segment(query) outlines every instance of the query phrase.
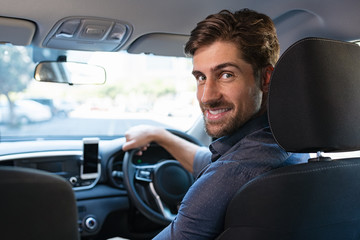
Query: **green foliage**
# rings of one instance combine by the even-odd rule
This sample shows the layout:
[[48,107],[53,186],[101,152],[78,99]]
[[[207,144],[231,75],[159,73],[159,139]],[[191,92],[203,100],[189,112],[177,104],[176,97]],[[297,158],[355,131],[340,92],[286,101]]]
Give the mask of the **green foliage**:
[[112,98],[110,99],[115,99],[116,97],[119,93],[123,94],[124,93],[124,89],[122,85],[120,84],[106,84],[100,87],[102,88],[96,92],[98,92],[98,96],[102,98],[107,97]]
[[17,47],[6,45],[1,45],[0,48],[0,93],[8,96],[12,92],[20,92],[27,88],[28,83],[32,80],[32,75],[34,67],[34,64],[31,59],[31,53],[29,48],[21,47]]
[[175,95],[176,91],[173,85],[174,84],[169,83],[169,81],[158,79],[151,79],[153,80],[146,81],[142,83],[138,86],[137,87],[138,92],[147,95],[152,95],[156,97],[159,97],[167,94],[174,93]]
[[155,98],[169,94],[175,94],[176,90],[174,86],[171,82],[161,79],[149,79],[148,81],[140,82],[135,82],[129,83],[127,81],[125,85],[123,80],[115,84],[105,84],[98,93],[100,97],[108,97],[112,99],[115,99],[117,95],[122,95],[126,96],[132,93],[132,94],[137,93],[135,94],[150,96]]
[[0,45],[0,95],[3,94],[6,98],[8,102],[9,106],[9,115],[11,120],[10,125],[14,126],[17,124],[14,115],[14,109],[13,101],[11,98],[11,94],[24,91],[27,87],[29,83],[32,79],[32,75],[34,67],[34,64],[31,59],[31,53],[29,48],[21,47],[17,47],[9,45]]

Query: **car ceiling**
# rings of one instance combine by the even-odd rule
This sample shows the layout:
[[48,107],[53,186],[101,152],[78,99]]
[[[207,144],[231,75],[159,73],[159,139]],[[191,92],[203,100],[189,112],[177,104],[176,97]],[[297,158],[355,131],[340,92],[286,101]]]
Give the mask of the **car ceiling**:
[[[219,1],[199,0],[101,0],[29,0],[25,1],[1,0],[0,16],[29,20],[37,26],[31,44],[43,47],[44,41],[55,25],[62,19],[70,17],[98,17],[123,21],[130,24],[133,28],[130,37],[121,48],[116,50],[127,50],[133,53],[152,53],[162,55],[170,55],[183,56],[183,46],[187,39],[190,32],[198,22],[208,15],[219,11],[223,9],[236,10],[243,8],[250,8],[268,15],[275,21],[282,51],[294,42],[304,37],[322,37],[350,41],[360,39],[360,30],[359,26],[360,20],[360,1],[356,0],[256,0],[223,0]],[[76,40],[70,48],[76,49]],[[0,32],[0,37],[5,36],[7,32]]]

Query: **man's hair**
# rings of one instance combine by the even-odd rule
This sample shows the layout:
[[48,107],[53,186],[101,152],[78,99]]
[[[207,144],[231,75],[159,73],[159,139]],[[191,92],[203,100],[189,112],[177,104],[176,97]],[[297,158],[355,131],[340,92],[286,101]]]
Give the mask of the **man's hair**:
[[210,45],[217,41],[222,41],[234,43],[242,53],[242,57],[247,63],[251,64],[254,71],[255,76],[259,74],[259,71],[270,64],[270,65],[274,66],[279,57],[280,48],[274,24],[270,17],[252,10],[247,9],[243,9],[234,13],[226,10],[223,10],[216,14],[209,15],[206,19],[198,23],[191,33],[190,38],[185,47],[185,53],[190,56],[194,55],[197,49]]

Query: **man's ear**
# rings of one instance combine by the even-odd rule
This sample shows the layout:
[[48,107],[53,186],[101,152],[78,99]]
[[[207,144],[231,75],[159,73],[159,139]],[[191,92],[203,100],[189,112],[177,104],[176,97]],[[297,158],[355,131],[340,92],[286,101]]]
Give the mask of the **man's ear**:
[[274,67],[271,65],[267,65],[263,70],[261,85],[262,91],[267,93],[269,90],[271,76],[273,71],[274,71]]

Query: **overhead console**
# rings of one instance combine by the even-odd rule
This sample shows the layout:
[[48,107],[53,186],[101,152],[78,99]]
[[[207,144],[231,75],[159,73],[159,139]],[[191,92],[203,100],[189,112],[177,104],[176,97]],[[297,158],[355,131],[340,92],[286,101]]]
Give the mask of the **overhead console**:
[[61,20],[55,25],[43,42],[43,46],[58,49],[75,50],[98,51],[117,51],[123,46],[132,33],[132,26],[125,22],[117,20],[91,17],[70,17]]

